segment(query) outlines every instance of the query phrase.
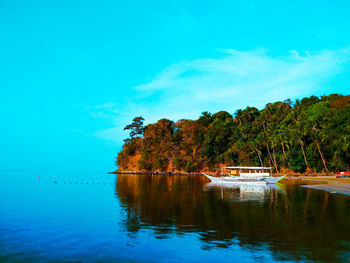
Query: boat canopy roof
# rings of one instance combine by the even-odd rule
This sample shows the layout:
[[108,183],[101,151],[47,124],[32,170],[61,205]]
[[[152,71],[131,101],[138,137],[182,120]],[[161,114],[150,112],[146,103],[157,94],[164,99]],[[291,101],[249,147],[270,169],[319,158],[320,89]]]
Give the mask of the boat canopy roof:
[[273,168],[271,167],[257,167],[241,166],[227,166],[229,167],[224,167],[222,168],[229,169],[242,169],[257,170],[269,170]]

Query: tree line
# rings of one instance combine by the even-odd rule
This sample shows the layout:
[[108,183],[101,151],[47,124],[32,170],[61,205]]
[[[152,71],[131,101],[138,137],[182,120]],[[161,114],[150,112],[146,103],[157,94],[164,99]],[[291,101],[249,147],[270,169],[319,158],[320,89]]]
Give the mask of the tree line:
[[166,119],[161,119],[155,123],[145,125],[143,117],[136,117],[131,124],[123,129],[130,131],[130,137],[124,140],[124,144],[117,157],[117,164],[120,170],[197,172],[211,171],[221,166],[234,165],[272,166],[277,173],[284,169],[289,169],[298,172],[334,172],[350,168],[350,97],[337,94],[319,97],[311,96],[293,102],[289,99],[282,102],[269,103],[262,110],[252,107],[238,110],[232,115],[224,110],[213,114],[204,111],[197,120],[189,120],[183,119],[176,122]]

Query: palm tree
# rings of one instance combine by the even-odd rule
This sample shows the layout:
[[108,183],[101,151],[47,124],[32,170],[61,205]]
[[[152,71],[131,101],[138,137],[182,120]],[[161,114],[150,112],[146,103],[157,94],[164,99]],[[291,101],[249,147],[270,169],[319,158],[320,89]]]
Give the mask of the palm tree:
[[267,136],[267,130],[265,124],[265,119],[262,123],[263,129],[264,133],[263,131],[265,141],[265,145],[269,155],[271,161],[275,167],[277,173],[278,173],[278,169],[277,164],[274,159],[273,159],[270,151],[269,142],[268,140],[269,136]]
[[312,128],[312,134],[311,132],[314,141],[308,146],[312,149],[314,149],[314,151],[317,149],[321,158],[323,164],[326,171],[328,172],[328,168],[326,162],[326,160],[322,151],[321,146],[321,140],[322,142],[326,140],[326,136],[323,134],[321,130],[317,129],[315,125]]
[[251,150],[256,152],[258,156],[261,166],[262,168],[263,166],[263,164],[261,156],[261,152],[258,147],[260,145],[257,142],[257,140],[255,140],[249,139],[251,140],[247,140],[249,141],[247,142]]
[[282,123],[279,130],[278,130],[276,138],[277,138],[278,142],[281,146],[284,156],[289,168],[291,167],[288,157],[286,153],[285,148],[289,149],[289,145],[287,136],[286,132],[286,128]]
[[341,147],[342,151],[343,151],[347,154],[346,155],[350,157],[350,150],[349,152],[350,146],[350,135],[348,134],[343,134],[340,140],[342,145]]
[[297,115],[295,111],[292,111],[290,115],[288,117],[291,119],[289,124],[288,128],[290,132],[290,143],[292,144],[296,143],[299,144],[300,148],[301,148],[305,163],[308,171],[309,168],[309,165],[307,160],[304,148],[305,144],[303,140],[303,135],[305,134],[302,128],[300,123],[297,118]]

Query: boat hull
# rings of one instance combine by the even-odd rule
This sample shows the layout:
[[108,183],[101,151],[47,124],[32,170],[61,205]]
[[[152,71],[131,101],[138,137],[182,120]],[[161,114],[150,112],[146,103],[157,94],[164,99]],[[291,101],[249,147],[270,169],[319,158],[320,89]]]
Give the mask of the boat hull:
[[266,182],[262,180],[257,180],[241,179],[238,177],[216,177],[208,175],[204,173],[204,175],[214,183],[220,183],[243,184],[266,184]]
[[204,173],[205,176],[213,182],[218,183],[228,183],[253,184],[274,184],[282,180],[286,177],[286,175],[278,177],[271,177],[265,178],[258,180],[241,179],[238,177],[216,177],[208,175]]
[[274,177],[263,179],[267,184],[274,184],[282,180],[287,176],[285,175],[278,177]]

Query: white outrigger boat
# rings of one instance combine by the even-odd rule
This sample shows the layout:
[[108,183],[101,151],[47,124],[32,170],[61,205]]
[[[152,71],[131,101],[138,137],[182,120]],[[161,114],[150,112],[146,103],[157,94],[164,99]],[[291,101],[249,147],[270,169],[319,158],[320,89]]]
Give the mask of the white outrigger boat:
[[274,184],[280,181],[286,177],[286,175],[281,176],[277,177],[272,177],[269,172],[273,167],[258,167],[232,166],[227,167],[223,167],[223,169],[230,170],[232,171],[226,176],[215,177],[204,173],[204,175],[208,178],[213,182],[218,183],[238,183],[259,184]]

